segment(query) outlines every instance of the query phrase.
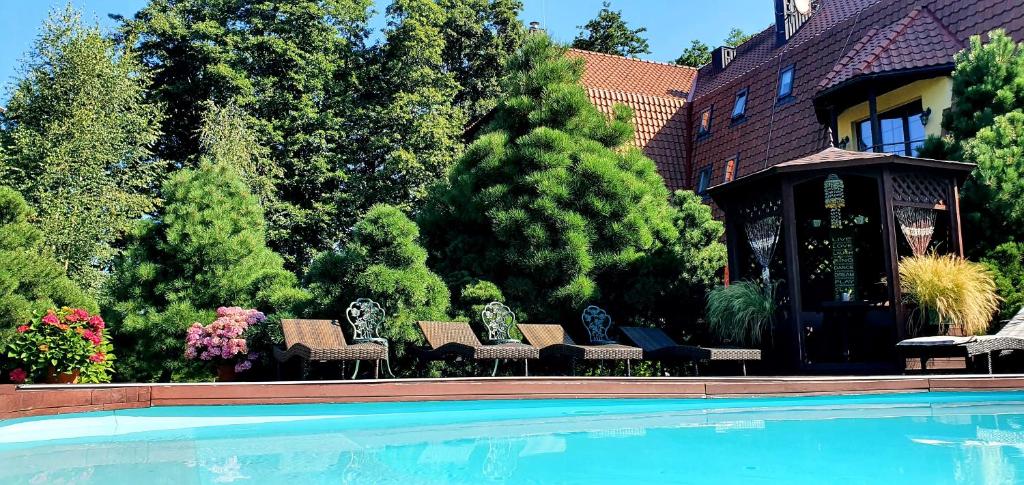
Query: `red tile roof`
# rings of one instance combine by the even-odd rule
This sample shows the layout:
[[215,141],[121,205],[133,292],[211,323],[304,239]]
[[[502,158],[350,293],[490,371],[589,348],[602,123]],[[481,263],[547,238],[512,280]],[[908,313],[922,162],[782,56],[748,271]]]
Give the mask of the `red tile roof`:
[[947,65],[952,66],[954,55],[965,46],[957,39],[927,9],[915,8],[903,19],[882,29],[872,28],[839,61],[819,84],[819,90],[824,90],[834,87],[859,76],[925,67]]
[[635,145],[641,148],[647,156],[654,160],[668,187],[673,190],[686,187],[685,142],[687,138],[685,100],[678,98],[633,94],[594,88],[587,88],[588,94],[593,103],[604,113],[611,115],[614,104],[624,104],[634,109]]
[[568,49],[568,56],[583,58],[586,66],[582,81],[587,88],[594,88],[655,96],[664,96],[680,98],[686,98],[692,89],[698,71],[690,67],[649,61],[575,49]]
[[687,183],[685,152],[687,129],[686,98],[691,91],[697,70],[689,67],[646,61],[570,48],[568,55],[584,59],[585,65],[582,81],[592,102],[603,112],[611,115],[614,104],[625,104],[634,110],[633,120],[636,128],[635,145],[640,148],[655,161],[669,188],[673,190],[686,187]]

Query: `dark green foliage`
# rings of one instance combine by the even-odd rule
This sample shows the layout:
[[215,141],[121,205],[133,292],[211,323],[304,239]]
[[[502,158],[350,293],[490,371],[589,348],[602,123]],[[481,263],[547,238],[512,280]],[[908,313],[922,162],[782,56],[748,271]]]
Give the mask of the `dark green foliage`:
[[964,143],[965,158],[978,164],[969,181],[964,185],[962,203],[966,228],[969,241],[980,242],[976,247],[977,253],[1005,241],[1024,241],[1024,111],[1014,111],[995,118],[992,125],[982,128],[975,136]]
[[[479,322],[481,313],[483,309],[487,304],[495,301],[504,302],[504,296],[500,289],[497,285],[489,281],[474,279],[469,281],[464,285],[459,286],[458,296],[453,298],[453,306],[460,317],[472,322]],[[522,318],[525,315],[517,315]]]
[[972,137],[981,129],[992,124],[997,116],[1024,108],[1024,47],[1018,45],[1002,30],[994,30],[988,34],[989,42],[983,43],[980,35],[971,36],[969,48],[956,55],[956,67],[953,73],[953,103],[950,109],[943,114],[942,126],[956,141],[961,142]]
[[1011,318],[1024,307],[1024,243],[1016,242],[1009,242],[1001,245],[990,251],[982,258],[982,262],[991,269],[994,275],[998,294],[1002,298],[1000,314],[996,320],[1006,320]]
[[[45,246],[43,233],[29,223],[32,213],[28,205],[17,191],[0,185],[0,354],[5,354],[7,340],[17,326],[43,316],[48,309],[66,306],[82,308],[94,314],[97,310],[96,302],[67,277],[62,266]],[[4,368],[0,363],[0,371],[9,370]]]
[[693,39],[689,47],[685,48],[682,54],[674,62],[675,64],[697,68],[711,62],[711,47],[697,39]]
[[45,241],[71,278],[90,293],[97,294],[108,266],[135,220],[156,208],[155,186],[159,169],[152,161],[147,147],[156,139],[159,109],[143,99],[147,79],[134,52],[118,47],[94,26],[83,26],[79,14],[69,7],[51,15],[27,58],[22,78],[17,81],[5,110],[0,110],[0,178],[21,192],[37,213],[33,221],[46,235]]
[[[697,39],[693,39],[689,47],[685,48],[683,52],[674,62],[675,64],[697,68],[709,63],[712,58],[712,47]],[[723,46],[737,47],[753,37],[754,34],[747,34],[742,30],[738,28],[732,28],[726,37],[723,42]]]
[[117,262],[118,270],[111,282],[110,295],[115,304],[108,314],[119,355],[119,378],[138,381],[157,381],[192,379],[206,374],[195,374],[197,367],[189,365],[183,358],[185,330],[193,322],[208,323],[213,320],[215,309],[220,306],[238,306],[258,309],[266,313],[289,313],[302,305],[309,296],[298,288],[295,276],[283,268],[283,259],[267,247],[262,210],[235,168],[223,161],[207,158],[197,168],[178,171],[161,188],[166,201],[162,218],[142,221],[137,230],[136,241]]
[[455,81],[460,87],[454,99],[455,105],[463,108],[471,120],[479,119],[496,106],[507,61],[521,46],[525,32],[518,15],[522,9],[522,2],[518,0],[436,0],[447,17],[440,30],[445,42],[442,58],[445,71],[453,74]]
[[259,185],[273,184],[276,198],[261,196],[269,222],[267,234],[273,246],[285,255],[293,269],[301,268],[314,252],[330,246],[359,212],[340,201],[347,178],[346,157],[358,152],[349,133],[362,103],[360,89],[369,0],[296,0],[285,2],[266,0],[153,0],[122,26],[126,41],[137,45],[147,66],[153,68],[152,97],[164,105],[167,113],[155,151],[162,158],[195,167],[203,150],[198,128],[208,110],[208,101],[221,106],[235,105],[249,118],[246,123],[254,128],[259,144],[267,149],[264,165],[270,173],[280,172],[280,177],[269,177]]
[[342,318],[348,305],[358,298],[369,298],[382,305],[387,315],[386,330],[395,352],[401,356],[406,344],[420,342],[421,338],[415,324],[416,320],[445,320],[449,304],[449,293],[442,280],[426,267],[427,252],[419,245],[419,231],[416,224],[395,207],[377,204],[353,228],[351,242],[339,251],[330,251],[319,254],[310,265],[305,281],[313,296],[313,302],[308,312],[314,318]]
[[631,29],[622,17],[621,11],[612,11],[610,2],[604,2],[602,7],[597,16],[582,26],[578,26],[581,31],[572,42],[572,47],[585,50],[629,57],[636,57],[641,54],[650,54],[648,41],[642,35],[647,28]]
[[442,273],[470,275],[496,283],[513,308],[522,309],[534,320],[572,318],[587,303],[600,302],[622,320],[640,315],[636,286],[663,262],[674,261],[673,252],[679,238],[678,211],[668,204],[668,192],[652,161],[627,145],[633,134],[629,110],[619,106],[613,119],[606,118],[590,102],[580,83],[581,61],[566,57],[544,34],[531,35],[510,67],[510,96],[496,110],[494,123],[472,144],[449,176],[450,188],[438,192],[423,214],[422,225]]

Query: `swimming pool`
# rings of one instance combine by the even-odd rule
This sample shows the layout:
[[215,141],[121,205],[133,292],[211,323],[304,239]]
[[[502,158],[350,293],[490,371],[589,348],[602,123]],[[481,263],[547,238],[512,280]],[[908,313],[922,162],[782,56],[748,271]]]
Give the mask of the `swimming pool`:
[[613,483],[1012,483],[1024,480],[1024,392],[935,393],[829,397],[662,400],[537,400],[251,406],[163,407],[0,421],[0,483],[207,484],[230,483]]

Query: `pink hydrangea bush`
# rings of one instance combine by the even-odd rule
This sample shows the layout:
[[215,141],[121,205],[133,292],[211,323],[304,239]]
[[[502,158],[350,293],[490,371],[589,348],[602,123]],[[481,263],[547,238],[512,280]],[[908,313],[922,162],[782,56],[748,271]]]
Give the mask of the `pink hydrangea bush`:
[[219,307],[217,311],[217,319],[205,326],[198,322],[193,323],[187,331],[185,357],[191,360],[197,359],[205,361],[221,360],[225,363],[234,362],[235,372],[242,372],[250,369],[259,356],[256,352],[251,352],[245,334],[250,327],[264,322],[267,316],[254,309],[245,309],[238,307]]

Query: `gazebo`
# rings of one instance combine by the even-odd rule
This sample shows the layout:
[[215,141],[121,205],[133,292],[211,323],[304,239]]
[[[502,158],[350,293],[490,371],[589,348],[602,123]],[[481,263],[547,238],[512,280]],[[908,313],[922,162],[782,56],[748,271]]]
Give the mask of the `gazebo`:
[[808,372],[876,372],[892,370],[897,362],[894,344],[906,335],[899,281],[899,257],[930,252],[963,254],[958,191],[975,165],[873,152],[855,152],[829,147],[819,153],[782,163],[711,188],[709,194],[725,215],[730,280],[752,279],[779,284],[780,313],[769,341],[776,365]]

